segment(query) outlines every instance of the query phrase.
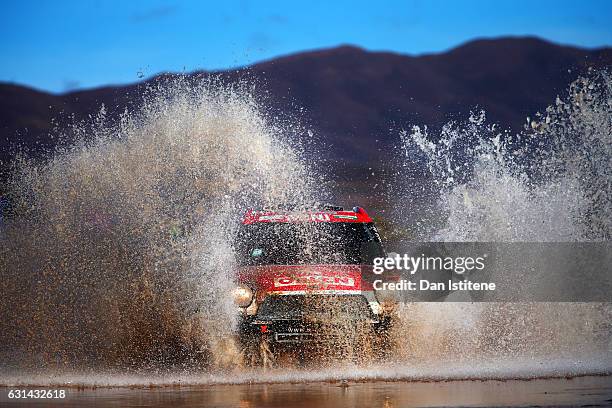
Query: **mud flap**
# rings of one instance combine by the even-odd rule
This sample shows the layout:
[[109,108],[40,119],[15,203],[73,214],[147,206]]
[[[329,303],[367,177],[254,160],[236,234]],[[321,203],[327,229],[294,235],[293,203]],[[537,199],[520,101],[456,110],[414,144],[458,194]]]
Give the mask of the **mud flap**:
[[268,336],[262,336],[259,343],[259,352],[261,361],[264,369],[269,369],[274,367],[275,363],[275,357],[270,347],[270,342]]
[[381,316],[381,321],[373,327],[373,337],[372,341],[373,355],[378,360],[387,358],[392,353],[396,346],[393,334],[394,323],[397,318],[396,314]]
[[243,347],[241,352],[242,356],[243,365],[247,367],[262,367],[265,369],[273,368],[276,364],[276,359],[271,347],[269,338],[266,336],[260,336],[262,337],[246,339],[242,341]]

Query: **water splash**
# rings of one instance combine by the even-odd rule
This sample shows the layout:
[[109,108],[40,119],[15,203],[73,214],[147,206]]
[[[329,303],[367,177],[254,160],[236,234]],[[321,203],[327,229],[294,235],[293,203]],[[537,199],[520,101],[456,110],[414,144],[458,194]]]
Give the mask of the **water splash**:
[[501,130],[497,125],[487,123],[484,112],[473,113],[466,123],[451,122],[445,125],[437,137],[431,137],[427,129],[416,126],[409,132],[402,132],[401,137],[406,158],[411,161],[417,157],[424,158],[433,181],[440,191],[438,205],[432,212],[436,218],[439,211],[447,215],[444,226],[433,235],[421,234],[424,239],[451,241],[558,241],[605,240],[610,238],[612,206],[611,170],[612,166],[612,79],[608,73],[602,72],[587,78],[581,78],[572,83],[566,96],[547,108],[544,114],[537,113],[535,120],[529,119],[525,130],[517,135]]
[[230,87],[213,80],[195,84],[176,78],[148,88],[141,110],[124,112],[116,124],[108,119],[104,106],[93,120],[75,125],[68,134],[77,144],[59,150],[44,164],[22,158],[10,187],[15,216],[8,221],[1,252],[0,315],[12,317],[0,323],[0,354],[3,362],[41,367],[75,366],[164,367],[214,359],[214,352],[231,331],[235,312],[229,303],[234,261],[231,246],[241,212],[250,206],[285,205],[298,206],[308,200],[310,173],[303,163],[295,136],[304,130],[296,123],[271,123],[246,84]]
[[[438,200],[429,208],[428,221],[441,227],[433,229],[421,228],[416,235],[432,241],[521,242],[609,240],[612,211],[612,153],[612,77],[605,71],[573,82],[565,96],[527,122],[524,130],[516,135],[501,130],[494,124],[487,123],[484,112],[473,113],[465,123],[452,122],[443,127],[439,135],[431,136],[427,128],[415,127],[401,136],[408,168],[412,162],[424,161],[438,192]],[[569,372],[572,365],[586,360],[605,362],[612,372],[612,328],[609,323],[612,312],[612,304],[562,303],[481,304],[459,303],[429,304],[404,305],[399,331],[404,341],[399,343],[406,359],[434,362],[462,359],[469,363],[511,358],[532,361],[524,368],[537,370],[563,362]]]

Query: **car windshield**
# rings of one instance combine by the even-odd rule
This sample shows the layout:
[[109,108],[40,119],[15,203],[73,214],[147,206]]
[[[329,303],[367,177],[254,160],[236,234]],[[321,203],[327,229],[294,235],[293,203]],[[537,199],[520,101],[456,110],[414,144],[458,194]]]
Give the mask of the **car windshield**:
[[341,223],[306,222],[302,223],[259,223],[241,226],[236,244],[236,250],[240,264],[249,266],[264,265],[338,264],[371,264],[374,257],[383,256],[383,251],[378,233],[372,223]]

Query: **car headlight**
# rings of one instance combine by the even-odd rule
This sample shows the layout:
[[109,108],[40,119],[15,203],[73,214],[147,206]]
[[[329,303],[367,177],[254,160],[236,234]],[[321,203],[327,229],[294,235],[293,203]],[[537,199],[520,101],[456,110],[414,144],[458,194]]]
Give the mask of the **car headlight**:
[[249,287],[244,285],[241,285],[234,289],[233,294],[234,301],[236,305],[242,308],[246,308],[251,304],[253,297],[253,291]]

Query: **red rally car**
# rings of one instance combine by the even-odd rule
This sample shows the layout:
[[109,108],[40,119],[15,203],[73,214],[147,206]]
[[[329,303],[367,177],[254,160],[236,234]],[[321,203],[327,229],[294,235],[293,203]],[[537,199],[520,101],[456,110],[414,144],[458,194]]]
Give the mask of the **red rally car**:
[[245,214],[235,246],[239,267],[237,275],[238,286],[234,293],[234,299],[240,310],[239,339],[248,364],[271,365],[283,350],[299,348],[301,352],[322,345],[347,345],[354,350],[372,350],[377,347],[386,348],[381,343],[389,330],[394,301],[388,293],[373,290],[373,280],[382,278],[372,273],[373,258],[385,256],[380,236],[372,220],[365,210],[357,206],[347,212],[340,207],[328,207],[310,211],[249,211]]

